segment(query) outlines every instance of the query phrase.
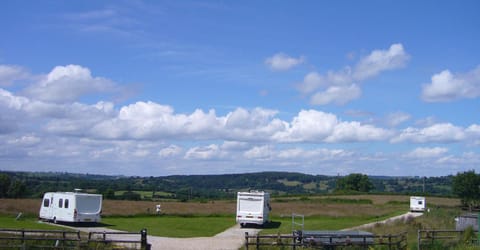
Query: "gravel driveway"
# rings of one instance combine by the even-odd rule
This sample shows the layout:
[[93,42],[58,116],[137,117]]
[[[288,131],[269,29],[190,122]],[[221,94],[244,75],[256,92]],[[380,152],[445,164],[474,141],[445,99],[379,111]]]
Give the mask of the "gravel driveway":
[[243,246],[245,237],[245,232],[247,232],[251,235],[255,235],[261,230],[254,228],[241,228],[238,224],[212,237],[181,238],[173,238],[153,236],[148,236],[148,242],[152,245],[152,249],[193,250],[237,250]]

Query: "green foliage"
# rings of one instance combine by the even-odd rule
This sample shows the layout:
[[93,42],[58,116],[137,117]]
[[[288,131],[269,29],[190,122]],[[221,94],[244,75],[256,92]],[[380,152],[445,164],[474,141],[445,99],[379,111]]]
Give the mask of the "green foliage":
[[357,186],[349,184],[348,190],[337,190],[342,183],[336,176],[311,175],[285,172],[268,172],[237,174],[211,175],[180,175],[156,177],[120,176],[111,176],[86,174],[54,173],[8,172],[0,172],[0,197],[20,197],[41,198],[45,192],[58,191],[71,191],[77,188],[90,192],[103,194],[105,199],[138,199],[138,195],[132,194],[123,195],[124,190],[140,194],[142,200],[175,200],[186,201],[202,199],[208,200],[217,199],[235,199],[237,191],[245,191],[250,189],[265,190],[270,192],[274,196],[287,196],[298,195],[307,197],[313,194],[328,194],[334,191],[338,194],[357,194],[364,191],[357,190],[366,190],[377,193],[414,194],[421,193],[425,182],[425,191],[430,195],[452,195],[451,188],[452,176],[423,178],[417,177],[401,177],[369,176],[365,182],[366,175],[352,174],[360,178],[361,182]]
[[468,206],[470,209],[474,206],[479,204],[480,198],[480,175],[477,175],[474,170],[465,172],[459,173],[453,178],[453,182],[452,189],[453,187],[453,192],[461,198],[461,201],[464,206]]
[[26,192],[26,187],[25,183],[17,179],[12,179],[9,175],[5,174],[0,174],[0,198],[20,198],[25,196]]
[[371,191],[374,187],[369,178],[367,175],[359,174],[351,174],[347,176],[339,179],[337,179],[337,183],[336,190],[340,191],[341,190],[354,191],[363,192],[367,192]]

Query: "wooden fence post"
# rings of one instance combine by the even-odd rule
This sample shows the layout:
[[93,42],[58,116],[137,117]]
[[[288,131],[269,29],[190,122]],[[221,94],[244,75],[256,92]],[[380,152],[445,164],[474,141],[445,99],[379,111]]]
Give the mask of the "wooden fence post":
[[249,246],[249,237],[248,232],[245,232],[245,249],[248,250]]

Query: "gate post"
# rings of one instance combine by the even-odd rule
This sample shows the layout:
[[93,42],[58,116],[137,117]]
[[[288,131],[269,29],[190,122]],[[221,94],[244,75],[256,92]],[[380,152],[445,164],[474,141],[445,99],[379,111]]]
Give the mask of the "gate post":
[[145,228],[140,231],[141,237],[141,249],[150,250],[150,246],[147,242],[147,229]]

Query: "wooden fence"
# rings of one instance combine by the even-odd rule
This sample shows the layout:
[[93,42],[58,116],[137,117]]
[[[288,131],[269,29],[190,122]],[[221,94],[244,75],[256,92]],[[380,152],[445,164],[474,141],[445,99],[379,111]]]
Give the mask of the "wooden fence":
[[144,229],[139,232],[96,232],[82,233],[78,231],[48,230],[7,229],[0,229],[0,248],[3,249],[91,249],[93,245],[97,249],[108,248],[112,246],[121,246],[121,249],[150,249],[150,246],[147,242],[147,230]]
[[469,243],[471,244],[478,243],[477,237],[478,231],[472,231],[473,234],[471,238],[466,237],[465,232],[467,231],[461,230],[418,230],[418,234],[417,238],[418,244],[417,246],[418,250],[425,249],[429,249],[436,244],[449,245],[456,245],[460,243]]
[[385,246],[388,250],[407,249],[407,234],[406,232],[394,235],[372,235],[368,236],[343,234],[341,235],[314,235],[316,236],[309,235],[308,238],[301,237],[297,234],[287,235],[262,235],[250,236],[247,231],[245,234],[245,249],[262,249],[262,247],[269,249],[272,247],[278,247],[283,249],[290,246],[292,250],[298,247],[323,248],[333,249],[338,248],[352,247],[368,249],[373,246]]

